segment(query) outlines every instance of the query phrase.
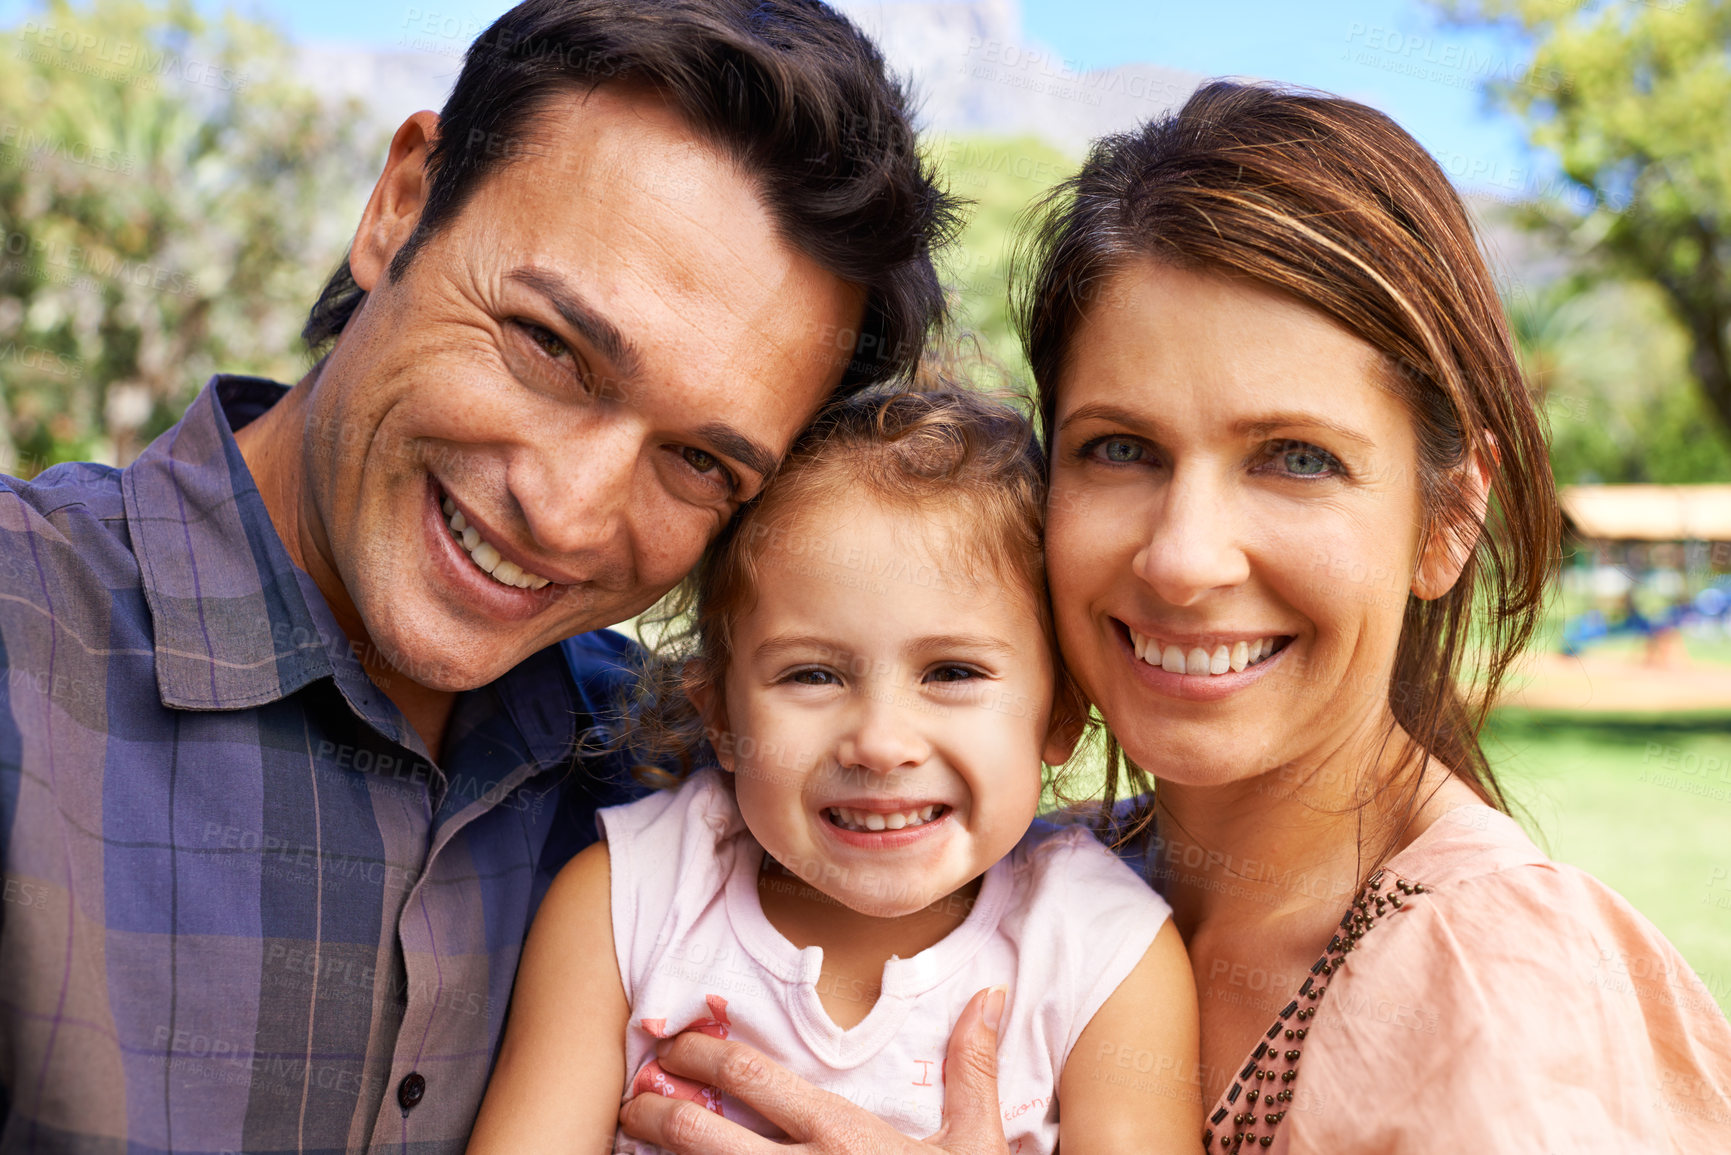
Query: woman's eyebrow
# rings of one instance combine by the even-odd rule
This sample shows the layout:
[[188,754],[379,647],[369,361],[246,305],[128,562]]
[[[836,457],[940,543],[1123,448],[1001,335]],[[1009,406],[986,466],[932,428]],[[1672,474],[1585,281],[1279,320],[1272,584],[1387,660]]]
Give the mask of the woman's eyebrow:
[[1103,402],[1096,402],[1081,406],[1064,418],[1058,428],[1065,429],[1074,424],[1085,421],[1098,420],[1126,426],[1137,429],[1143,429],[1153,424],[1144,417],[1119,406]]
[[1254,419],[1241,422],[1234,426],[1234,431],[1248,437],[1262,437],[1284,430],[1309,428],[1325,430],[1366,450],[1375,449],[1375,443],[1363,434],[1349,427],[1315,413],[1303,412],[1287,412],[1265,415]]

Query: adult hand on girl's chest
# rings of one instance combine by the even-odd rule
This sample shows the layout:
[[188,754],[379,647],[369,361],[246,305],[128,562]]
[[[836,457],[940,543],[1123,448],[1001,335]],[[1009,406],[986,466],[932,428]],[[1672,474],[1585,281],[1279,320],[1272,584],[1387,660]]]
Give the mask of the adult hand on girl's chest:
[[1008,1155],[997,1095],[997,1028],[986,1021],[986,1003],[995,1002],[994,1018],[1003,1011],[1003,993],[981,991],[966,1006],[950,1039],[946,1065],[944,1125],[936,1134],[920,1141],[901,1134],[857,1105],[802,1080],[745,1045],[692,1033],[683,1034],[662,1047],[659,1064],[672,1073],[716,1088],[742,1102],[779,1127],[794,1141],[794,1147],[759,1136],[693,1103],[652,1094],[634,1096],[621,1111],[620,1124],[629,1135],[681,1155],[766,1155],[796,1151],[814,1155],[910,1155],[949,1152],[955,1155]]

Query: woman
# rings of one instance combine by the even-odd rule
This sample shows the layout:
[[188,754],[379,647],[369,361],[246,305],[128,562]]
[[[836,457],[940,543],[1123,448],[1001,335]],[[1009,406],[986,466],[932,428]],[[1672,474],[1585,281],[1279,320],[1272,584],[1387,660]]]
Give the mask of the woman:
[[[1533,632],[1557,555],[1558,515],[1544,444],[1492,285],[1461,204],[1432,158],[1387,118],[1351,101],[1219,82],[1200,89],[1177,115],[1102,144],[1046,206],[1019,279],[1018,308],[1050,446],[1048,567],[1062,651],[1123,751],[1115,780],[1136,790],[1157,781],[1147,865],[1187,941],[1203,1013],[1198,1079],[1211,1151],[1705,1151],[1731,1147],[1731,1028],[1676,950],[1621,898],[1582,872],[1547,861],[1509,816],[1477,735],[1505,671]],[[774,1109],[811,1151],[899,1151],[919,1148],[711,1040],[680,1041],[668,1063]],[[989,1049],[990,1032],[971,1014],[958,1027],[946,1149],[992,1151],[987,1092],[967,1059]],[[633,1103],[626,1124],[654,1131],[680,1118],[676,1151],[755,1151],[716,1123]]]

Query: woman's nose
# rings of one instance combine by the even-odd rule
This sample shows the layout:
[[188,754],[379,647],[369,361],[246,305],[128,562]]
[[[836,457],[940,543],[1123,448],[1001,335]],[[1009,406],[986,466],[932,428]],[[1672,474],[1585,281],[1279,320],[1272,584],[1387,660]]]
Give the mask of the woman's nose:
[[1165,604],[1187,607],[1203,599],[1210,591],[1239,585],[1249,577],[1249,562],[1241,543],[1239,517],[1227,486],[1208,477],[1201,469],[1176,470],[1154,507],[1146,541],[1137,554],[1132,567]]

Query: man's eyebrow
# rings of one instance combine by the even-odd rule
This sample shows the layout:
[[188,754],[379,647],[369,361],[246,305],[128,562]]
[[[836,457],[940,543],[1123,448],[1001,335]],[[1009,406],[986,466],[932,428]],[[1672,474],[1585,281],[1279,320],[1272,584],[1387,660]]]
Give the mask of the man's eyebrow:
[[613,323],[602,316],[557,274],[540,268],[528,267],[514,270],[507,274],[507,279],[521,284],[545,297],[567,324],[606,357],[621,377],[636,377],[641,369],[641,356],[637,348]]
[[773,473],[778,463],[778,457],[766,448],[725,423],[711,422],[698,428],[695,432],[722,453],[732,458],[765,479]]

